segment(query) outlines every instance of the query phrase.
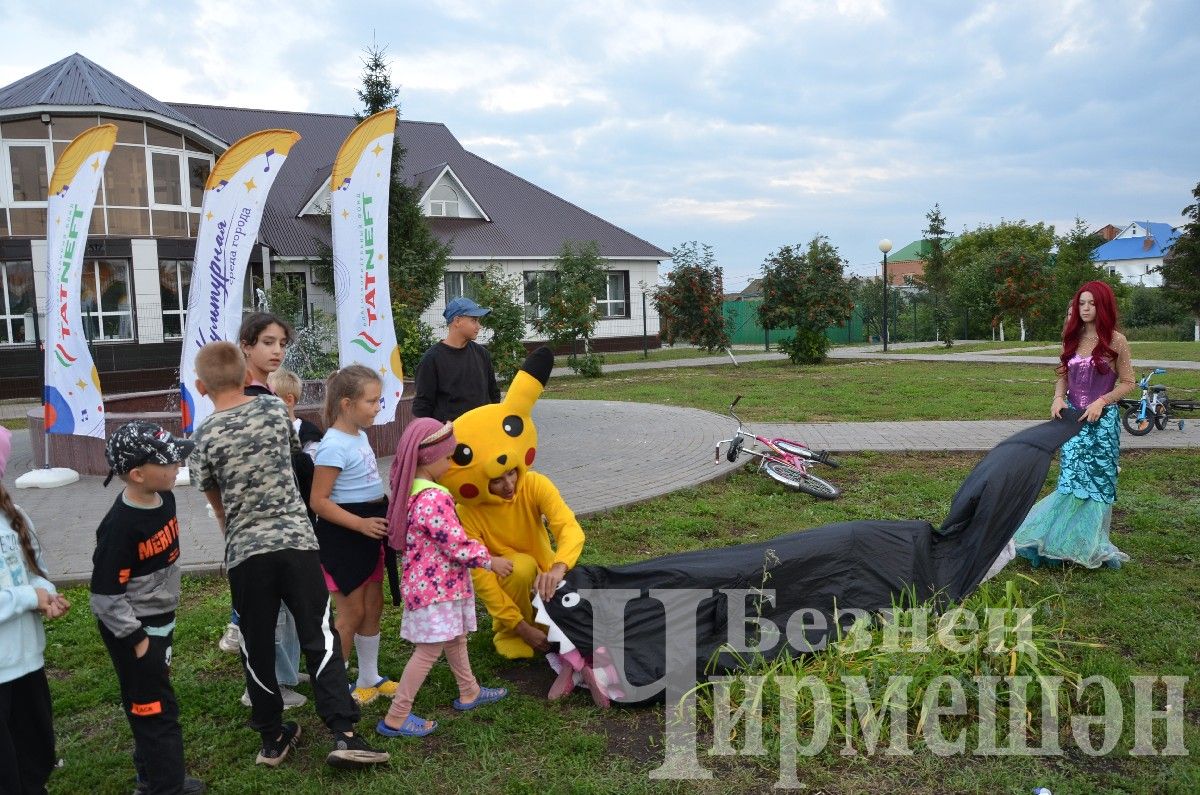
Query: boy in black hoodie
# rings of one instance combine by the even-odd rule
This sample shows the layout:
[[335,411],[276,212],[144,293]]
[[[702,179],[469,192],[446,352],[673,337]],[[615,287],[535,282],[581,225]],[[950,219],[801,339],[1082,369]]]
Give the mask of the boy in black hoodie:
[[134,759],[137,776],[137,793],[201,793],[207,788],[201,781],[186,776],[178,704],[169,678],[173,633],[180,592],[179,531],[173,488],[180,464],[192,450],[192,442],[176,439],[154,423],[134,421],[114,431],[105,448],[110,470],[105,486],[116,474],[126,485],[97,529],[97,544],[93,557],[90,605],[98,620],[99,631],[115,667],[126,715],[134,737]]

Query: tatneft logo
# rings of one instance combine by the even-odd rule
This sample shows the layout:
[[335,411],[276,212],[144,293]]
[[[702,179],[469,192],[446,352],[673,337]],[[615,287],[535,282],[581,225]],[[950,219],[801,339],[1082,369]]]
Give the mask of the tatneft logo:
[[[68,308],[71,294],[70,282],[79,234],[78,222],[85,212],[76,204],[71,204],[67,213],[68,225],[60,258],[60,278],[58,296],[61,337],[64,341],[71,336]],[[69,368],[77,359],[67,351],[62,342],[55,344],[55,357],[64,368]]]
[[[651,779],[711,779],[714,773],[700,764],[701,736],[711,736],[707,756],[768,756],[768,747],[777,746],[779,777],[775,788],[806,788],[798,775],[799,759],[833,751],[842,756],[904,756],[930,752],[936,755],[1015,756],[1110,755],[1129,734],[1128,716],[1132,715],[1130,756],[1184,756],[1184,692],[1189,676],[1086,676],[1043,663],[1033,609],[1020,607],[935,609],[927,607],[875,611],[835,609],[831,623],[821,609],[800,608],[779,623],[747,611],[747,601],[776,599],[772,589],[580,589],[569,602],[573,609],[588,605],[572,626],[575,634],[586,635],[593,650],[605,649],[623,701],[637,703],[662,698],[665,702],[664,764],[648,773]],[[725,666],[746,672],[714,677],[697,671],[697,610],[715,597],[726,604],[722,644],[703,670],[716,672],[718,657],[737,661]],[[662,605],[663,631],[649,640],[644,626],[630,627],[638,647],[626,639],[626,608],[635,600],[648,598]],[[964,666],[955,676],[947,655],[935,669],[921,673],[920,661],[900,655],[929,655],[932,648],[986,663],[980,667]],[[663,663],[656,681],[633,684],[627,680],[626,659],[639,660],[644,670],[648,656]],[[848,661],[862,655],[875,661],[862,673],[851,665],[810,666],[814,653]],[[878,667],[889,657],[900,674],[881,676]],[[699,731],[697,711],[705,716],[710,732]],[[777,652],[790,652],[781,665]],[[551,621],[553,633],[563,629]]]
[[369,334],[368,330],[380,317],[377,307],[377,278],[372,272],[375,268],[375,232],[372,211],[373,198],[368,195],[359,195],[359,207],[362,223],[360,232],[362,257],[364,262],[363,306],[367,329],[361,330],[351,342],[359,346],[369,353],[376,353],[382,343]]

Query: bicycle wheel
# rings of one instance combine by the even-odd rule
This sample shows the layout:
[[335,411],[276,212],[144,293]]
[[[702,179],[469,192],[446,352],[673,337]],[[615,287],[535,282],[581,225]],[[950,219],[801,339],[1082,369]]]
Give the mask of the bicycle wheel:
[[783,439],[778,439],[773,442],[783,451],[809,460],[836,468],[840,466],[837,461],[828,457],[827,451],[816,451],[800,444]]
[[826,481],[813,475],[802,472],[778,460],[766,460],[764,464],[764,468],[770,477],[780,483],[822,499],[834,499],[841,495],[840,489]]
[[1154,427],[1154,416],[1148,415],[1144,418],[1139,418],[1141,408],[1140,404],[1132,407],[1126,411],[1123,417],[1123,423],[1126,431],[1135,436],[1143,436],[1149,433]]
[[1168,406],[1160,402],[1155,408],[1155,412],[1154,423],[1156,428],[1160,430],[1164,430],[1169,420],[1169,413]]

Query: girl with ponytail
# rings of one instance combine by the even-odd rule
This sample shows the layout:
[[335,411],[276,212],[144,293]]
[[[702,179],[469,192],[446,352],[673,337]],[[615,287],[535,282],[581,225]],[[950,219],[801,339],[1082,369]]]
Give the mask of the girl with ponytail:
[[[42,792],[56,763],[50,694],[44,668],[45,637],[42,618],[58,618],[69,610],[70,605],[47,578],[38,543],[28,516],[14,502],[0,483],[0,792]],[[11,431],[0,426],[0,478],[4,473],[11,449]]]

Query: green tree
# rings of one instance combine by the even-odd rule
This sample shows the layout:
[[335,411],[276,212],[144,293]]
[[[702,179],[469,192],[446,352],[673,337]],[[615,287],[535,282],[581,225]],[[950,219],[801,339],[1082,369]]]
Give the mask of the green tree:
[[1131,328],[1154,326],[1174,326],[1186,323],[1188,319],[1184,310],[1171,300],[1168,290],[1158,287],[1150,287],[1132,284],[1128,289],[1128,299],[1127,306],[1121,310],[1121,319],[1124,326]]
[[672,248],[672,268],[665,278],[667,283],[654,289],[653,300],[667,343],[673,345],[678,341],[683,341],[709,351],[715,351],[730,347],[729,323],[723,314],[723,270],[715,263],[712,247],[706,244],[699,248],[694,240]]
[[[423,324],[419,316],[439,297],[446,264],[453,248],[435,237],[419,203],[421,188],[409,184],[402,176],[406,151],[397,137],[392,152],[392,176],[389,189],[388,224],[388,270],[390,294],[395,312],[404,312],[406,316],[394,315],[397,337],[403,351],[407,345],[399,335],[416,333]],[[392,83],[384,46],[373,45],[367,49],[363,59],[362,84],[357,94],[363,106],[356,116],[360,121],[375,113],[394,107],[399,115],[398,90]],[[333,254],[329,246],[319,243],[319,253],[312,265],[315,281],[331,293],[334,289]]]
[[844,277],[845,262],[826,236],[816,235],[804,250],[798,246],[784,246],[764,261],[762,283],[764,299],[758,310],[764,328],[797,328],[796,336],[779,342],[794,363],[819,363],[824,360],[829,344],[824,332],[830,325],[841,325],[853,312],[850,288]]
[[507,382],[513,378],[528,354],[522,342],[525,335],[524,309],[520,298],[522,283],[520,277],[506,275],[499,265],[489,264],[482,277],[474,286],[474,299],[483,306],[489,307],[492,311],[481,319],[482,324],[491,332],[491,337],[486,346],[491,356],[494,368],[500,381]]
[[[1003,221],[997,225],[982,225],[972,231],[965,230],[955,238],[954,246],[947,251],[946,259],[951,275],[951,301],[955,311],[975,317],[991,319],[993,329],[999,324],[1002,337],[1004,319],[1019,319],[1013,310],[1020,297],[1012,294],[1005,282],[1011,278],[1018,280],[1028,275],[1035,264],[1044,268],[1055,242],[1054,226],[1039,222],[1032,225],[1021,219],[1015,222]],[[1044,284],[1039,286],[1041,302],[1049,303],[1049,293]],[[998,305],[998,294],[1003,288],[1006,292],[1005,306]],[[1014,269],[1012,257],[1014,251],[1019,259],[1015,262],[1024,267]],[[1039,307],[1039,317],[1048,310],[1044,307]],[[1020,263],[1019,256],[1027,257],[1026,263]]]
[[[873,338],[882,339],[883,295],[883,279],[879,276],[873,277],[852,277],[847,281],[854,306],[859,310],[862,321],[863,329],[867,342]],[[889,340],[893,340],[897,337],[899,307],[901,296],[900,292],[893,286],[889,294],[888,306]]]
[[1182,209],[1182,214],[1190,220],[1184,225],[1183,231],[1173,244],[1160,269],[1163,279],[1163,286],[1168,297],[1193,317],[1193,338],[1200,342],[1200,182],[1192,191],[1195,202]]
[[928,252],[924,258],[924,270],[922,281],[932,302],[935,336],[939,335],[946,347],[953,346],[953,334],[950,329],[950,296],[951,274],[946,255],[946,220],[940,209],[940,205],[936,202],[934,206],[926,215],[928,225],[923,234],[928,247]]
[[421,319],[420,312],[402,303],[393,301],[392,306],[394,323],[404,376],[406,380],[414,379],[418,365],[423,355],[438,340],[432,327]]
[[[596,241],[574,244],[567,240],[553,266],[553,273],[538,278],[537,297],[538,315],[531,321],[535,329],[546,336],[553,347],[569,346],[572,352],[571,367],[585,376],[599,376],[602,358],[591,351],[590,341],[600,316],[596,301],[606,288],[605,266]],[[575,345],[582,342],[583,350],[582,355],[577,354]]]
[[1021,342],[1026,340],[1027,322],[1041,316],[1045,308],[1050,283],[1047,264],[1049,255],[1036,252],[1028,252],[1018,247],[1002,249],[994,253],[996,284],[993,294],[995,308],[993,321],[1001,324],[1006,318],[1018,320]]

